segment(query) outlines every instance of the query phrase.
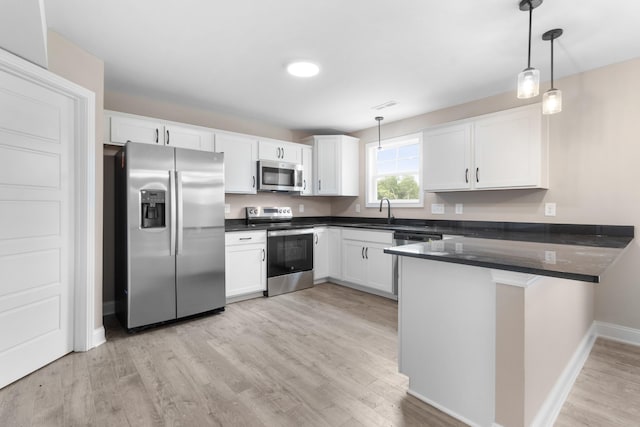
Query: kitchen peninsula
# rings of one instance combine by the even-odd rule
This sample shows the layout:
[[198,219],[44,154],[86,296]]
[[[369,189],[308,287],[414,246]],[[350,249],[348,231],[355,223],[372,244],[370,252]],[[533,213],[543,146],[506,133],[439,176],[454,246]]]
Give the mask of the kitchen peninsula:
[[399,256],[399,370],[410,378],[409,393],[471,425],[486,426],[544,426],[552,424],[594,341],[594,284],[619,257],[633,238],[633,227],[594,226],[585,234],[581,226],[566,226],[563,233],[530,233],[477,236],[447,236],[442,240],[390,248],[384,252]]

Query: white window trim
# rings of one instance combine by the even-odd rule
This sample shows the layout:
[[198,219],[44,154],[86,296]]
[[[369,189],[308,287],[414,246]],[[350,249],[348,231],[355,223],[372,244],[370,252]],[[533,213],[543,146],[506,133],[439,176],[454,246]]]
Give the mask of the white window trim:
[[[424,208],[423,173],[423,154],[424,150],[423,143],[423,135],[421,131],[416,133],[379,141],[383,148],[395,145],[399,145],[409,139],[417,139],[420,147],[419,154],[419,167],[418,174],[419,196],[418,202],[391,201],[391,206],[399,208]],[[368,208],[379,207],[381,201],[372,201],[370,197],[373,191],[370,176],[372,165],[372,160],[368,152],[373,148],[377,149],[379,143],[376,141],[365,144],[365,206]]]

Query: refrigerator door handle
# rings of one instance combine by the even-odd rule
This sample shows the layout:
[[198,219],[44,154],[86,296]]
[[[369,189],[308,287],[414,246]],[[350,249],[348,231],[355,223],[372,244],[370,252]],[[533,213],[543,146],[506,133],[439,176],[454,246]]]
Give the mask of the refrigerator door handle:
[[169,176],[170,210],[170,256],[175,256],[176,240],[176,191],[175,178],[174,171],[170,170],[169,172]]
[[179,255],[183,252],[183,236],[184,232],[183,227],[183,195],[182,176],[182,172],[176,171],[177,180],[176,184],[177,202],[177,228],[176,232],[177,236],[177,249],[176,254]]

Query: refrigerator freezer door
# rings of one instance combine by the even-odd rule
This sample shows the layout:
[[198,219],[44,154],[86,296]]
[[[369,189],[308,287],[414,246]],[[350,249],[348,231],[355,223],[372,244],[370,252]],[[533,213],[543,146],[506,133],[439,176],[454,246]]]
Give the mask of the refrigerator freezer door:
[[183,317],[224,307],[225,303],[224,196],[224,177],[223,154],[183,149],[176,149],[177,198],[182,201],[182,205],[178,207],[176,273],[177,317]]
[[[175,197],[170,177],[174,169],[174,154],[173,149],[153,145],[130,143],[126,145],[127,197],[128,248],[127,252],[129,256],[127,280],[127,328],[133,328],[176,318],[175,271],[175,263],[171,248],[171,228],[175,221],[174,211]],[[143,216],[148,216],[154,227],[143,228]],[[164,209],[164,222],[157,221],[160,208]],[[151,204],[144,205],[143,199]],[[152,204],[155,211],[149,208]]]

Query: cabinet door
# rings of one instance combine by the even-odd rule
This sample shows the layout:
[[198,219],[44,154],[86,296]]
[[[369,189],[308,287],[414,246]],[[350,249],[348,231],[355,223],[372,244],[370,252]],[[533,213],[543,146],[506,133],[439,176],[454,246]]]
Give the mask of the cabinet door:
[[329,277],[337,279],[342,279],[342,243],[341,228],[328,228],[328,244],[329,248],[328,263]]
[[165,145],[181,148],[208,151],[213,151],[213,133],[200,130],[200,129],[174,125],[165,125],[164,130],[164,139]]
[[241,245],[226,246],[225,272],[226,282],[226,297],[231,297],[266,290],[266,249],[264,244],[241,244]]
[[314,228],[314,280],[323,279],[329,277],[329,251],[328,232],[326,228]]
[[314,161],[316,174],[316,178],[314,184],[315,194],[320,195],[335,195],[339,194],[339,183],[338,179],[339,161],[339,147],[337,138],[332,135],[327,137],[317,137],[314,146]]
[[366,279],[366,286],[389,293],[393,293],[393,264],[392,255],[384,253],[384,248],[391,246],[389,245],[367,242],[365,247]]
[[162,123],[155,121],[128,117],[112,116],[110,126],[111,132],[110,139],[112,143],[124,144],[129,141],[134,142],[163,145],[164,140],[163,135],[163,128]]
[[298,164],[302,162],[301,145],[299,144],[291,143],[283,141],[271,140],[259,140],[259,159],[264,160],[280,161],[294,163]]
[[215,134],[215,144],[216,152],[225,152],[225,193],[256,194],[257,152],[257,140],[246,136],[222,133]]
[[472,188],[473,172],[471,162],[471,133],[472,125],[468,123],[439,127],[424,132],[423,138],[424,150],[423,156],[424,174],[424,187],[426,191],[459,190],[467,190]]
[[533,107],[498,113],[476,121],[474,128],[474,140],[475,162],[474,181],[475,188],[500,188],[533,187],[540,186],[541,166],[541,114],[538,104]]
[[363,242],[353,240],[343,239],[342,250],[342,258],[343,262],[342,267],[342,280],[356,284],[361,284],[366,285],[365,274],[365,257],[364,253],[365,249]]
[[300,195],[308,196],[309,195],[313,195],[313,171],[312,150],[312,146],[304,146],[301,148],[302,154],[303,176],[303,189],[300,193]]

